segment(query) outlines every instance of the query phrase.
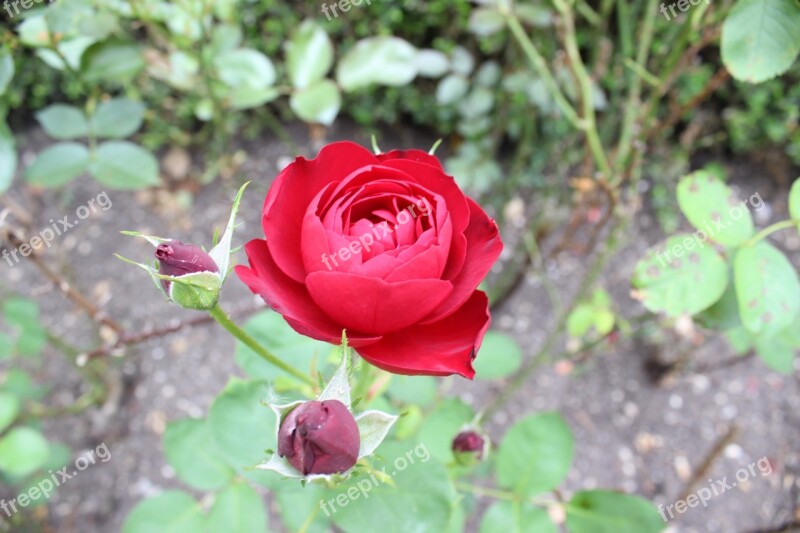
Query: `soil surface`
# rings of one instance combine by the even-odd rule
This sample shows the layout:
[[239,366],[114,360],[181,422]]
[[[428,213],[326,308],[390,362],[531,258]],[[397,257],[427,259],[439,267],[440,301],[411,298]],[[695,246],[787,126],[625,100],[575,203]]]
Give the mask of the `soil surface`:
[[[604,343],[580,364],[563,362],[538,369],[488,425],[495,440],[514,422],[527,414],[555,409],[565,416],[576,436],[575,463],[564,486],[564,494],[587,488],[613,488],[633,492],[664,506],[725,478],[733,487],[669,521],[670,532],[734,532],[771,531],[798,518],[800,462],[800,385],[797,373],[786,377],[770,371],[755,356],[736,360],[725,340],[705,333],[700,344],[686,339],[685,324],[650,341],[621,338],[615,344]],[[187,416],[201,417],[231,376],[244,376],[233,359],[234,340],[212,324],[205,324],[141,344],[108,362],[114,395],[103,408],[46,422],[45,431],[49,438],[68,444],[77,455],[105,442],[112,459],[91,466],[60,488],[46,511],[59,532],[117,532],[128,512],[141,499],[168,488],[184,488],[163,456],[162,437],[167,421]],[[181,209],[179,195],[106,191],[114,206],[91,216],[58,239],[43,257],[129,331],[142,331],[198,316],[163,302],[144,273],[112,258],[113,253],[137,259],[152,253],[146,242],[119,235],[122,229],[169,236],[188,242],[208,243],[212,228],[224,225],[239,180],[220,180],[197,191],[192,207]],[[12,268],[3,263],[0,291],[33,296],[42,304],[44,326],[68,342],[84,349],[99,345],[90,323],[28,260]],[[493,327],[513,334],[529,358],[537,351],[555,318],[540,276],[530,273],[493,315]],[[267,138],[242,144],[249,157],[236,176],[254,180],[244,199],[238,244],[260,235],[260,208],[271,179],[295,154],[287,144]],[[631,298],[629,281],[635,263],[649,246],[664,238],[651,213],[644,210],[624,235],[621,248],[598,282],[612,293],[618,313],[631,320],[644,315],[643,307]],[[69,215],[103,191],[100,184],[82,177],[65,191],[33,194],[16,183],[9,196],[32,212],[34,228],[46,228],[50,220]],[[739,161],[731,181],[743,197],[758,192],[768,205],[755,216],[760,227],[785,217],[786,190]],[[85,391],[80,372],[49,348],[38,379],[53,386],[52,404],[65,405]],[[563,251],[547,264],[548,273],[566,301],[574,293],[590,258]],[[472,382],[448,377],[443,385],[478,409],[504,389],[504,382]],[[261,303],[234,277],[225,286],[222,303],[228,309],[252,309]],[[381,139],[382,148],[430,146],[429,136],[393,133]],[[38,131],[30,131],[19,144],[25,163],[50,142]],[[787,230],[775,238],[800,266],[800,236]],[[292,130],[302,154],[314,155],[320,143],[308,143],[305,129]],[[367,146],[370,142],[347,126],[337,126],[328,139],[353,138]],[[768,457],[769,475],[756,467],[746,480],[737,480],[737,471]],[[478,530],[473,519],[468,530]]]

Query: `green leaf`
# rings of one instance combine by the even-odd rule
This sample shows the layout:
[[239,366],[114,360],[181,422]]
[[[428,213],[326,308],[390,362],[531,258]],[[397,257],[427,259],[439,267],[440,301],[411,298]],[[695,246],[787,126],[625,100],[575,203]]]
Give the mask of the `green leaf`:
[[415,376],[393,375],[387,393],[391,398],[406,404],[415,404],[421,406],[427,406],[433,402],[437,397],[438,383],[437,379],[429,376]]
[[499,532],[516,533],[534,532],[539,533],[558,533],[558,528],[551,522],[547,511],[523,502],[497,501],[485,512],[480,525],[480,533],[495,533]]
[[467,93],[469,89],[469,82],[463,75],[457,74],[451,74],[441,80],[437,87],[436,94],[436,100],[439,105],[447,105],[455,103],[461,100]]
[[47,64],[57,70],[64,71],[68,67],[74,70],[79,70],[84,52],[97,41],[93,38],[85,36],[80,36],[71,39],[60,41],[57,46],[58,53],[50,49],[40,49],[35,53]]
[[2,96],[6,91],[10,83],[14,76],[15,68],[13,57],[10,51],[7,47],[2,47],[0,50],[0,96]]
[[704,242],[707,238],[726,246],[739,246],[754,235],[754,226],[748,204],[739,200],[725,183],[706,171],[697,171],[683,178],[677,186],[677,201],[682,211],[691,224],[703,235],[700,239]]
[[205,419],[196,419],[187,418],[170,422],[164,435],[164,445],[166,458],[181,480],[191,487],[202,490],[214,490],[220,488],[231,480],[234,474],[233,470],[226,464],[216,451],[216,446],[208,424]]
[[606,490],[578,491],[566,506],[567,516],[567,527],[571,533],[657,533],[665,529],[665,524],[655,507],[649,502],[639,497]]
[[0,331],[0,359],[6,359],[11,358],[14,354],[14,350],[16,343],[11,337],[4,333]]
[[506,18],[495,8],[487,7],[485,8],[478,8],[473,10],[470,16],[468,26],[470,31],[480,37],[484,37],[492,35],[505,28]]
[[274,84],[276,77],[275,69],[271,61],[262,53],[252,49],[240,48],[221,53],[214,58],[214,64],[220,79],[228,86],[238,88],[243,86],[256,89],[263,89]]
[[0,433],[2,433],[16,418],[19,412],[20,404],[19,398],[15,395],[8,393],[0,392]]
[[182,491],[174,490],[168,490],[154,497],[149,498],[137,504],[127,517],[122,528],[122,533],[149,533],[158,532],[181,533],[195,533],[206,530],[207,521],[202,512],[200,505],[188,494]]
[[336,83],[326,79],[318,82],[311,86],[291,94],[290,105],[293,111],[303,120],[307,122],[318,123],[329,126],[333,123],[341,107],[341,95]]
[[246,484],[239,483],[233,485],[217,494],[213,505],[209,513],[206,531],[213,532],[240,533],[256,533],[266,532],[268,527],[268,516],[265,508],[265,504],[260,495]]
[[131,80],[145,67],[145,61],[140,47],[133,43],[106,41],[90,46],[83,55],[81,61],[81,69],[86,81],[94,82],[99,81],[115,82],[121,84]]
[[39,400],[47,394],[47,389],[34,384],[29,374],[19,369],[11,368],[5,373],[3,381],[0,384],[0,390],[11,393],[17,396],[22,400]]
[[587,304],[580,304],[569,314],[567,322],[567,331],[570,336],[576,338],[580,338],[587,334],[594,324],[594,320],[595,310],[594,306]]
[[[791,219],[796,221],[800,221],[800,177],[794,183],[791,189],[789,197],[789,211]],[[798,226],[798,231],[800,231],[800,226]]]
[[453,459],[451,446],[453,440],[461,428],[473,420],[474,414],[473,409],[459,400],[450,398],[443,401],[427,418],[420,429],[419,441],[425,445],[434,458],[444,463],[449,463]]
[[0,193],[4,193],[10,186],[14,177],[17,165],[17,155],[15,138],[12,132],[4,120],[0,119]]
[[735,283],[730,283],[720,299],[713,305],[696,316],[698,322],[708,329],[725,330],[741,327],[741,321],[739,317],[739,313],[735,287]]
[[114,98],[99,105],[91,119],[91,127],[96,136],[111,138],[125,138],[135,133],[141,127],[144,116],[145,106],[141,103],[125,98]]
[[437,78],[447,73],[450,67],[450,61],[446,54],[440,51],[432,49],[425,49],[423,50],[418,50],[416,56],[416,64],[419,76],[431,78]]
[[458,109],[463,118],[476,118],[485,116],[490,112],[494,104],[494,92],[486,87],[476,86],[459,104]]
[[483,379],[496,379],[510,376],[519,369],[522,359],[522,353],[520,347],[510,335],[497,331],[488,331],[484,337],[481,347],[473,364],[476,371],[476,377]]
[[416,77],[417,73],[416,56],[417,52],[415,48],[405,40],[395,37],[382,36],[364,39],[357,42],[338,63],[336,78],[342,89],[348,92],[374,84],[393,86],[399,86],[406,85]]
[[304,89],[321,80],[327,73],[333,64],[334,56],[334,50],[330,39],[324,29],[312,20],[306,20],[293,32],[291,38],[286,44],[286,67],[292,84],[295,88]]
[[249,468],[258,464],[266,458],[266,450],[276,448],[276,422],[274,412],[261,402],[268,399],[268,391],[264,382],[232,379],[212,404],[209,411],[208,422],[220,455],[232,466],[238,470]]
[[[312,360],[316,358],[321,371],[324,369],[324,360],[332,352],[333,347],[327,343],[309,338],[294,331],[278,313],[270,310],[258,313],[245,323],[244,329],[271,352],[281,359],[292,362],[293,366],[304,372],[310,370]],[[278,377],[298,381],[264,360],[247,346],[237,341],[235,356],[236,363],[252,378],[272,381]]]
[[736,79],[752,83],[759,83],[781,74],[789,69],[800,51],[800,41],[797,37],[800,33],[800,5],[794,0],[740,0],[734,4],[723,25],[721,41],[722,61]]
[[729,276],[728,266],[722,257],[711,247],[697,242],[692,235],[680,234],[670,238],[663,245],[650,249],[645,257],[637,263],[631,283],[636,289],[635,297],[641,300],[647,309],[654,312],[663,312],[671,316],[677,316],[684,313],[694,314],[706,309],[719,300],[727,287]]
[[47,46],[50,42],[51,38],[51,34],[48,29],[47,24],[43,15],[35,15],[25,19],[16,29],[20,37],[20,41],[25,44],[30,46],[37,47]]
[[780,251],[768,243],[762,241],[753,246],[744,247],[737,252],[734,262],[734,276],[739,305],[739,311],[742,324],[751,332],[771,336],[792,323],[800,311],[800,281],[791,263]]
[[79,23],[79,31],[83,34],[98,40],[103,40],[119,29],[118,20],[116,16],[109,12],[97,12],[84,17]]
[[47,461],[49,454],[49,447],[47,442],[40,432],[28,427],[18,427],[11,430],[0,439],[0,471],[12,476],[25,476],[37,470]]
[[6,321],[11,325],[24,329],[36,323],[39,318],[39,307],[35,300],[20,296],[9,296],[2,301],[2,312]]
[[753,344],[758,355],[770,369],[781,373],[788,374],[793,372],[795,358],[797,353],[800,348],[800,320],[795,319],[795,321],[780,332],[773,336],[757,335],[753,335]]
[[105,185],[118,190],[131,190],[140,189],[159,184],[158,162],[152,154],[140,146],[127,141],[110,141],[100,145],[96,151],[90,166],[90,170],[95,179]]
[[556,413],[545,413],[527,417],[513,425],[506,434],[499,448],[496,458],[496,470],[498,484],[518,494],[528,497],[552,490],[557,487],[566,477],[571,465],[573,456],[573,438],[571,430],[562,417]]
[[[320,509],[320,501],[324,501],[327,492],[321,485],[313,484],[308,484],[304,486],[294,483],[284,483],[279,490],[273,493],[278,505],[282,520],[288,531],[300,531],[312,515],[313,518],[306,533],[330,533],[330,523],[325,511]],[[329,516],[332,511],[328,510]]]
[[85,115],[83,111],[73,106],[62,104],[54,104],[36,113],[36,119],[42,126],[48,135],[54,138],[62,140],[66,140],[86,137],[88,132],[88,125]]
[[[336,525],[347,533],[360,533],[366,531],[373,531],[378,523],[382,533],[407,533],[411,531],[442,531],[448,524],[455,505],[456,494],[443,465],[426,454],[424,446],[409,447],[409,443],[397,443],[391,442],[380,449],[384,460],[376,460],[374,466],[378,470],[382,470],[391,480],[382,480],[377,477],[367,475],[354,477],[327,492],[322,503],[322,511],[326,516],[330,516]],[[344,497],[345,505],[336,501]]]
[[226,96],[231,107],[235,109],[247,109],[257,107],[274,100],[281,95],[281,90],[275,87],[255,88],[244,86],[235,88]]
[[46,187],[57,187],[65,185],[87,170],[89,166],[89,152],[85,146],[77,143],[59,143],[46,149],[39,154],[33,164],[25,169],[25,179],[29,184]]

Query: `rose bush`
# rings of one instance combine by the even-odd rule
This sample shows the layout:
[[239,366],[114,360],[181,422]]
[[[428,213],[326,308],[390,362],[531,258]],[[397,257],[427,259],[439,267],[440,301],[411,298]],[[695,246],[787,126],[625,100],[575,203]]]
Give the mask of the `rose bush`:
[[503,249],[496,225],[475,201],[465,196],[434,155],[418,150],[398,150],[376,155],[351,142],[339,142],[326,145],[313,161],[299,157],[279,174],[265,198],[262,221],[265,238],[252,240],[245,247],[250,266],[237,266],[236,275],[301,334],[338,344],[344,328],[350,343],[369,363],[393,373],[474,376],[472,362],[490,322],[487,296],[476,289]]

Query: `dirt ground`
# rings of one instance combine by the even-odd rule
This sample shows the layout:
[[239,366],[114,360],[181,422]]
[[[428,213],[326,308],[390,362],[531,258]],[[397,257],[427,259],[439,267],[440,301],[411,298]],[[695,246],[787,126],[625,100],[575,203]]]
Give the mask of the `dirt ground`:
[[[622,489],[664,505],[723,478],[735,483],[738,470],[766,456],[773,473],[764,476],[758,469],[749,479],[669,522],[669,532],[767,532],[798,518],[800,462],[800,386],[797,373],[786,377],[770,371],[755,357],[727,365],[733,354],[723,339],[710,337],[690,354],[692,364],[660,380],[653,380],[653,360],[673,361],[686,346],[669,334],[660,345],[624,340],[598,350],[586,363],[574,368],[562,365],[539,369],[488,426],[496,439],[516,420],[529,413],[556,409],[566,417],[576,437],[575,462],[565,485],[565,492],[597,487]],[[117,532],[128,512],[141,499],[168,488],[184,488],[164,459],[161,441],[167,420],[188,416],[203,416],[231,375],[243,375],[233,360],[234,340],[213,325],[203,325],[139,345],[110,364],[116,380],[114,402],[81,415],[50,421],[45,426],[46,434],[80,452],[105,442],[112,459],[92,466],[60,489],[48,508],[58,532]],[[162,301],[143,272],[115,261],[113,253],[139,259],[152,252],[146,243],[119,235],[119,230],[135,230],[207,244],[213,226],[223,225],[237,184],[232,181],[201,188],[190,211],[152,207],[153,195],[107,191],[114,207],[98,213],[63,236],[46,253],[46,258],[131,332],[196,317]],[[76,346],[90,347],[98,344],[85,318],[28,262],[9,269],[4,264],[0,291],[34,295],[44,308],[43,323],[53,332]],[[518,289],[493,315],[494,327],[513,334],[530,358],[537,349],[554,317],[540,278],[530,273]],[[643,211],[625,235],[621,250],[605,271],[600,283],[613,294],[618,311],[627,318],[641,315],[645,310],[630,297],[630,275],[639,256],[662,237],[651,214]],[[250,155],[240,174],[253,180],[242,207],[244,225],[236,231],[239,244],[260,234],[260,207],[270,181],[292,151],[283,142],[265,139],[243,145]],[[100,185],[84,177],[66,191],[43,193],[36,206],[34,227],[46,227],[50,218],[61,218],[101,192]],[[744,196],[759,192],[769,207],[760,227],[785,215],[785,193],[754,169],[734,170],[732,182]],[[55,352],[49,352],[39,379],[54,386],[54,403],[67,403],[82,392],[80,375]],[[547,268],[561,294],[573,294],[589,259],[564,252]],[[447,379],[461,399],[479,408],[503,388],[504,384]],[[258,301],[233,277],[225,286],[222,303],[228,309],[253,307]],[[429,139],[407,134],[381,140],[382,148],[430,146]],[[27,162],[48,140],[33,130],[21,144],[22,159]],[[796,232],[781,232],[779,239],[796,264],[800,264],[800,239]],[[308,155],[315,153],[302,129],[293,132]],[[709,455],[715,458],[693,486],[688,486]],[[329,138],[352,138],[347,127],[339,126]],[[18,182],[10,196],[27,203]],[[732,431],[736,432],[715,455],[711,452]]]

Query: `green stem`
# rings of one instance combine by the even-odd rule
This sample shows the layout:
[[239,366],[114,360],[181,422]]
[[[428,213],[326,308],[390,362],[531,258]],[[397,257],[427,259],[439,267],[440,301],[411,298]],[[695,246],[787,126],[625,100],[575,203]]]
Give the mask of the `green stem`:
[[456,489],[476,495],[481,496],[485,496],[498,499],[516,502],[520,502],[521,498],[516,494],[509,491],[505,491],[478,486],[462,482],[456,482],[455,485]]
[[800,230],[800,220],[786,220],[771,225],[761,231],[745,243],[743,246],[748,247],[755,245],[769,235],[777,231],[796,226]]
[[[618,145],[618,150],[615,162],[615,169],[619,175],[626,166],[633,146],[633,138],[636,120],[641,105],[642,75],[632,77],[630,89],[625,107],[625,113]],[[650,0],[645,10],[645,16],[635,64],[634,72],[647,72],[646,66],[654,33],[655,19],[657,8],[657,0]],[[651,84],[653,80],[648,80]]]
[[543,363],[549,359],[556,343],[564,330],[569,316],[577,305],[582,301],[612,255],[618,245],[620,232],[628,225],[618,214],[614,219],[605,249],[599,253],[588,269],[587,273],[570,304],[558,317],[556,326],[552,329],[539,350],[530,360],[521,367],[507,385],[485,410],[485,419],[489,418],[507,402],[526,381],[530,374]]
[[612,171],[600,139],[596,124],[596,118],[594,106],[594,93],[592,80],[581,57],[577,42],[577,36],[573,11],[571,6],[563,0],[553,0],[554,4],[561,14],[564,20],[565,38],[564,38],[566,50],[581,90],[583,128],[591,152],[596,164],[607,180],[612,177]]
[[566,98],[551,72],[546,62],[534,44],[525,31],[515,13],[511,9],[503,12],[506,18],[507,25],[525,53],[534,69],[542,78],[544,82],[554,99],[556,103],[569,122],[579,129],[584,129],[583,123],[572,106]]
[[218,304],[208,312],[218,323],[235,337],[255,352],[266,361],[290,374],[305,383],[313,387],[315,384],[312,379],[277,357],[270,352],[251,336],[233,322]]

